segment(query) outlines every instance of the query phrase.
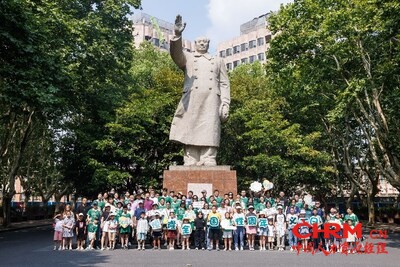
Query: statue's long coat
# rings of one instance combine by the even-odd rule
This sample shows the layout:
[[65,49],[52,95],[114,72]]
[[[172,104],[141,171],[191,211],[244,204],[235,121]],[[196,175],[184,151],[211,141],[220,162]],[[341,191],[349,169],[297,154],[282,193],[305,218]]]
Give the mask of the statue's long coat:
[[175,63],[183,70],[185,75],[184,82],[183,94],[176,111],[172,123],[170,133],[170,140],[188,145],[218,147],[220,143],[221,122],[220,117],[220,108],[222,103],[230,104],[230,88],[228,76],[225,64],[223,59],[206,54],[183,52],[181,38],[173,38],[170,44],[170,54]]

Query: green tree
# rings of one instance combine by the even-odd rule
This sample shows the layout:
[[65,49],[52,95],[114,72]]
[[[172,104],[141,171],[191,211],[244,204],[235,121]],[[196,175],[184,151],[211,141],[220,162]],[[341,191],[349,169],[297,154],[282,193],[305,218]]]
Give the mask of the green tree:
[[169,131],[171,120],[180,97],[183,83],[182,75],[173,63],[168,53],[158,51],[152,45],[144,43],[134,56],[135,63],[131,70],[131,74],[134,81],[134,89],[122,106],[116,110],[116,119],[106,125],[108,132],[105,138],[96,142],[97,148],[104,157],[102,161],[96,160],[92,162],[96,169],[94,177],[97,181],[107,181],[108,186],[127,188],[133,190],[138,185],[159,187],[161,180],[158,179],[165,169],[174,161],[181,162],[182,158],[177,153],[181,149],[169,142]]
[[[93,134],[105,124],[96,124],[100,118],[106,118],[113,110],[98,108],[106,107],[111,99],[114,104],[123,91],[115,89],[126,88],[132,50],[132,25],[128,18],[131,6],[140,7],[140,0],[115,1],[45,1],[12,0],[0,2],[0,73],[0,152],[1,168],[0,173],[3,197],[2,201],[4,221],[5,225],[9,224],[10,205],[14,192],[15,178],[24,160],[26,149],[33,140],[31,135],[36,123],[55,129],[64,128],[63,141],[71,141],[71,136],[78,136],[76,129],[90,121],[98,127],[91,128]],[[63,176],[69,179],[70,169],[75,166],[68,165],[69,161],[64,160]],[[65,154],[74,149],[68,142],[64,142],[63,146]]]
[[[398,108],[399,104],[399,41],[400,6],[398,1],[360,1],[335,1],[299,0],[282,8],[279,12],[270,18],[270,27],[275,34],[268,55],[268,74],[271,78],[271,87],[286,99],[290,108],[285,112],[291,120],[300,124],[302,132],[320,131],[325,133],[317,150],[330,152],[333,157],[332,165],[337,171],[336,178],[347,177],[354,183],[360,178],[360,169],[368,178],[366,184],[370,183],[367,195],[369,209],[370,223],[374,220],[372,199],[376,193],[375,187],[380,174],[390,181],[394,187],[399,188],[400,171],[398,158],[399,152],[399,143],[397,139],[399,124]],[[368,185],[357,184],[363,188]]]
[[329,157],[326,153],[315,150],[313,147],[319,139],[320,133],[316,132],[302,135],[300,131],[300,126],[285,119],[283,111],[286,105],[285,99],[275,94],[268,86],[268,78],[265,74],[264,67],[258,63],[250,65],[244,65],[235,69],[230,75],[232,100],[230,118],[224,127],[220,155],[221,161],[228,164],[232,164],[238,172],[239,184],[243,189],[248,187],[250,181],[266,178],[274,182],[276,189],[292,192],[302,186],[307,187],[307,191],[311,193],[328,188],[331,169],[326,164]]

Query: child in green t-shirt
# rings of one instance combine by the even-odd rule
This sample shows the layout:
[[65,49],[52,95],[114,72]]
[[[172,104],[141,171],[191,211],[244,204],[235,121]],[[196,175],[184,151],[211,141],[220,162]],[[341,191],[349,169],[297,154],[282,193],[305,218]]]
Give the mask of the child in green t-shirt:
[[95,221],[90,222],[87,227],[88,235],[89,245],[87,249],[89,250],[93,250],[95,239],[96,241],[96,235],[98,227],[98,220],[96,219],[93,220]]

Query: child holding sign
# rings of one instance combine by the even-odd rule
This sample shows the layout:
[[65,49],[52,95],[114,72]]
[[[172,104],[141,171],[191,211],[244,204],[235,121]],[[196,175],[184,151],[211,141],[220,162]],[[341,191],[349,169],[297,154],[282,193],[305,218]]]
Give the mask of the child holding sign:
[[119,217],[118,220],[120,228],[119,229],[120,236],[121,246],[123,249],[128,249],[128,241],[129,235],[131,232],[131,223],[132,225],[131,219],[131,215],[132,214],[128,213],[128,208],[126,204],[125,206],[124,204],[122,213]]
[[254,208],[251,204],[248,208],[248,212],[246,215],[246,221],[247,223],[246,228],[246,232],[248,236],[249,250],[254,251],[255,235],[257,231],[257,216],[254,212]]
[[221,216],[217,211],[217,206],[213,204],[211,212],[208,215],[207,221],[209,226],[209,233],[210,245],[209,250],[211,250],[215,244],[215,246],[217,251],[219,250],[219,246],[218,244],[220,233],[220,228]]
[[158,212],[159,211],[155,212],[155,218],[151,221],[149,225],[150,225],[152,230],[153,244],[153,249],[161,249],[161,241],[160,241],[162,233],[162,226],[160,217],[160,213]]
[[236,226],[236,230],[234,230],[234,240],[235,250],[238,251],[239,249],[239,239],[240,241],[240,250],[243,250],[244,244],[244,233],[245,217],[243,213],[242,212],[242,208],[241,206],[237,206],[236,209],[237,212],[233,215],[233,225]]
[[169,240],[169,250],[174,250],[176,234],[177,226],[177,220],[175,216],[175,212],[172,210],[171,209],[167,224],[167,232],[168,230],[167,236]]
[[234,228],[233,226],[231,217],[229,212],[227,212],[225,213],[225,217],[221,222],[221,227],[223,230],[224,247],[224,251],[228,250],[232,250],[232,235],[233,237],[232,231]]
[[182,244],[182,250],[185,250],[185,244],[188,251],[189,249],[190,251],[189,242],[190,236],[192,232],[192,227],[190,223],[190,219],[185,217],[183,220],[182,226],[181,226]]
[[268,224],[266,216],[266,213],[263,211],[261,211],[259,215],[258,224],[258,228],[260,244],[260,251],[265,250],[266,250],[266,238],[268,234]]

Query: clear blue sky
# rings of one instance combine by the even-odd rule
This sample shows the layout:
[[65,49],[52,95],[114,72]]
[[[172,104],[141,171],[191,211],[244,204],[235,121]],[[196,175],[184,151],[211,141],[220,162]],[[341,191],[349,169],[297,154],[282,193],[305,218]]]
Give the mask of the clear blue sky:
[[133,12],[143,12],[163,20],[173,23],[177,14],[182,15],[183,19],[187,24],[184,34],[185,39],[193,40],[199,36],[208,36],[211,40],[211,47],[210,52],[214,53],[216,47],[219,42],[232,38],[239,35],[239,28],[241,24],[268,12],[278,10],[281,4],[292,2],[294,0],[248,0],[244,1],[238,0],[142,0],[142,11],[136,10]]

